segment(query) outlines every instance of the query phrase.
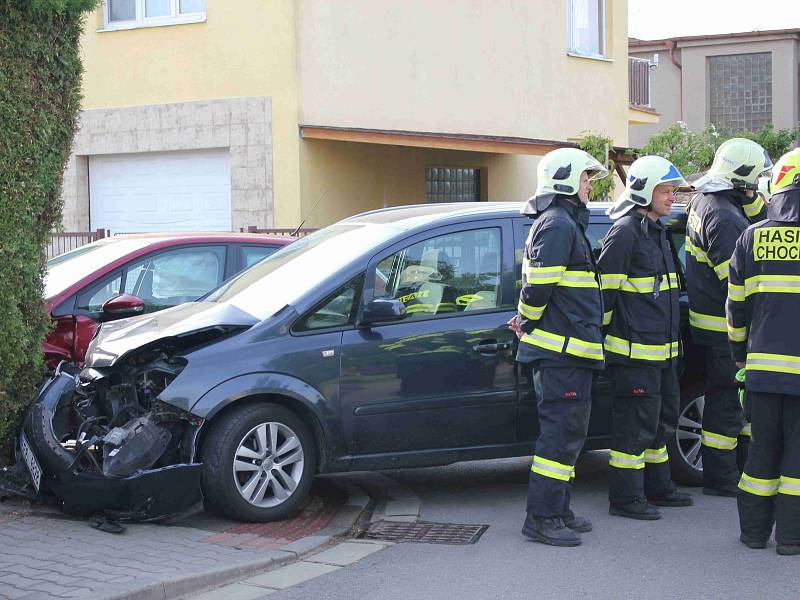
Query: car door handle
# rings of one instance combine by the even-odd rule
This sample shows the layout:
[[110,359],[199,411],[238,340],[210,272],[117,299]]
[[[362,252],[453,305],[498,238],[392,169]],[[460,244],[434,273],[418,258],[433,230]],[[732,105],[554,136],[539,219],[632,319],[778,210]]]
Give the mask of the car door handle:
[[500,350],[504,350],[510,348],[511,344],[507,342],[498,343],[493,341],[487,341],[473,346],[473,351],[477,353],[494,353]]

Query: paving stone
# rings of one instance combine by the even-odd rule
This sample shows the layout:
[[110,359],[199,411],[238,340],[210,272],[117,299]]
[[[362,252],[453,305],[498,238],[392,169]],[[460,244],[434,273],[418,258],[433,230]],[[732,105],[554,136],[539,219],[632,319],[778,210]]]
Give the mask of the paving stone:
[[420,507],[420,503],[418,499],[398,499],[388,501],[382,511],[386,516],[418,516]]
[[308,562],[321,563],[341,566],[345,566],[353,563],[373,553],[383,549],[385,546],[374,544],[366,544],[354,542],[344,542],[322,552],[314,555],[305,559]]
[[269,590],[263,587],[260,587],[238,583],[226,586],[201,594],[192,596],[192,600],[256,600],[270,594],[274,593],[274,590]]
[[242,581],[242,583],[258,586],[281,590],[328,573],[338,570],[340,567],[336,566],[305,562],[298,562]]

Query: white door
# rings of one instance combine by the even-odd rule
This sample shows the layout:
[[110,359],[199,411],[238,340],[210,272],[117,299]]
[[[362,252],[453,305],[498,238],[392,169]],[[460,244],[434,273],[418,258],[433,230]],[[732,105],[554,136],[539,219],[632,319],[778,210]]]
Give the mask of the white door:
[[89,160],[90,201],[90,217],[91,229],[110,229],[112,234],[167,231],[231,231],[231,221],[229,156],[228,149],[205,150],[91,156]]

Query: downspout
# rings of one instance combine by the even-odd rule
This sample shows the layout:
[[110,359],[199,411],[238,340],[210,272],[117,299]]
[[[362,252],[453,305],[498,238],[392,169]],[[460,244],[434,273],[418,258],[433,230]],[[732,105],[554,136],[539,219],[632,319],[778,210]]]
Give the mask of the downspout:
[[683,93],[682,65],[675,59],[674,52],[676,48],[676,41],[672,39],[669,39],[665,41],[671,63],[679,70],[680,110],[680,120],[684,122]]

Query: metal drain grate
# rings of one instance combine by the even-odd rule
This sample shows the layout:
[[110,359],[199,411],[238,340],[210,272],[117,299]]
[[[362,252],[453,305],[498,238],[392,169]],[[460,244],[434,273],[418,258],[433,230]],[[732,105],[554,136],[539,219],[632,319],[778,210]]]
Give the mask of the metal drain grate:
[[360,537],[368,539],[398,542],[408,542],[459,545],[473,544],[477,542],[484,532],[488,529],[488,525],[477,525],[442,523],[420,522],[411,523],[401,522],[379,521],[370,525],[369,529]]

